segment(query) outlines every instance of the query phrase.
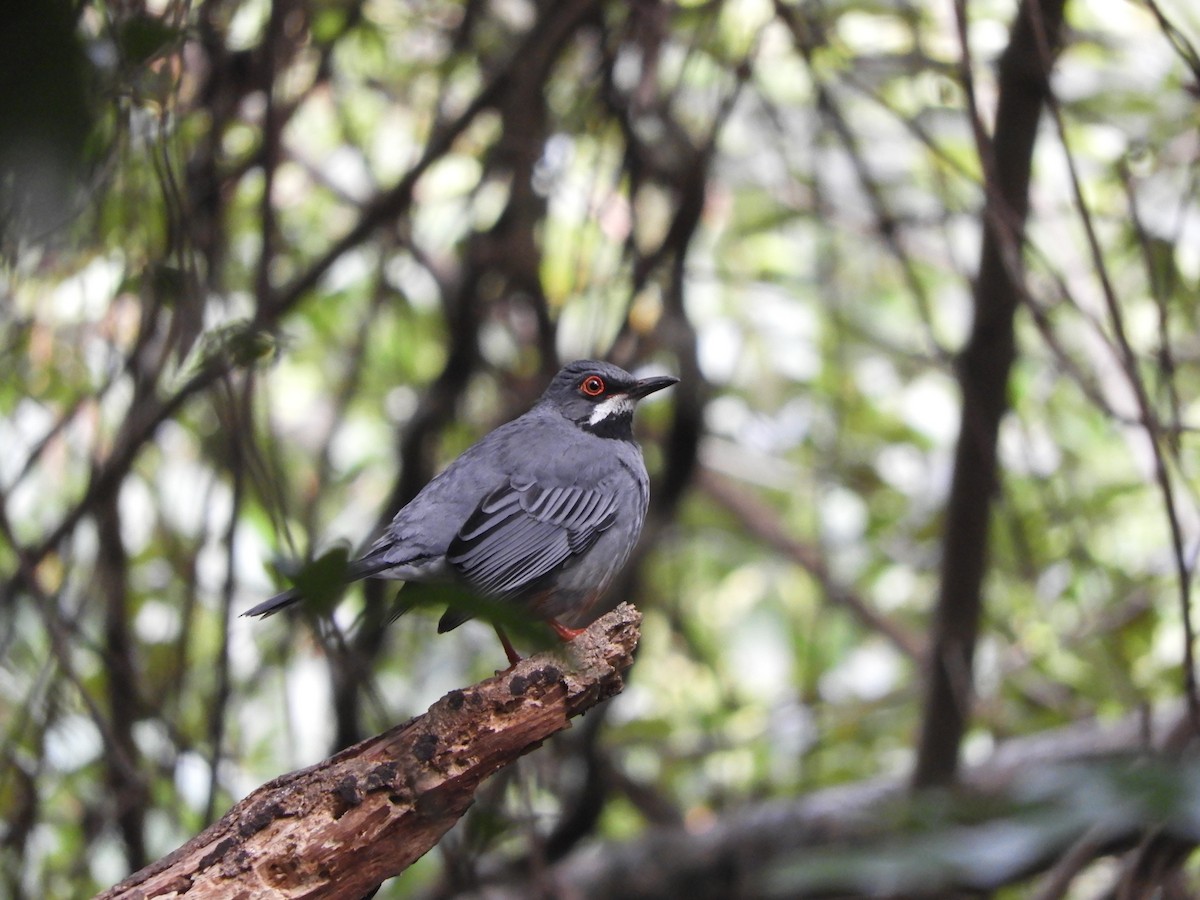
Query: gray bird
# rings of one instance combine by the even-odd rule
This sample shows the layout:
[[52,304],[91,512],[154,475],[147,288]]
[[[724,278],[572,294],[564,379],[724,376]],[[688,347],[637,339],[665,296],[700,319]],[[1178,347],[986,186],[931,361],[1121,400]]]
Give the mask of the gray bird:
[[[418,582],[456,580],[486,599],[514,602],[548,623],[565,642],[582,632],[558,621],[588,622],[590,612],[631,553],[642,528],[649,500],[648,478],[640,448],[633,440],[632,421],[637,401],[679,381],[670,375],[637,379],[614,364],[582,359],[562,367],[536,404],[523,415],[492,431],[464,452],[403,507],[365,555],[347,566],[347,582],[369,577]],[[268,616],[302,599],[294,587],[246,611],[245,616]],[[439,620],[438,633],[449,631],[470,618],[472,614],[451,608]],[[497,629],[511,664],[520,659],[501,629]]]

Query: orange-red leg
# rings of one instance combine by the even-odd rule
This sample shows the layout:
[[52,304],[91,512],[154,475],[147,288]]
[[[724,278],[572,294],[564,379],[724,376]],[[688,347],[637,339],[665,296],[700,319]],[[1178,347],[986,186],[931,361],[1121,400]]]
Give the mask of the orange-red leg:
[[500,626],[494,626],[496,632],[501,642],[510,665],[509,668],[516,666],[522,659],[521,655],[516,651],[506,634]]
[[583,633],[587,629],[581,628],[571,628],[563,625],[554,619],[547,620],[549,625],[563,642],[569,642],[573,640]]

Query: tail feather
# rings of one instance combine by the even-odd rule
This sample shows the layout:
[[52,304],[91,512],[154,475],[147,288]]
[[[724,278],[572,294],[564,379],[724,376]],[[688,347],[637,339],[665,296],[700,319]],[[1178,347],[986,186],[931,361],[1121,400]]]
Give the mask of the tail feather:
[[295,587],[278,594],[242,613],[241,617],[255,617],[266,618],[300,601],[302,595]]
[[[385,560],[382,553],[376,553],[365,558],[352,561],[347,565],[344,561],[344,554],[337,577],[346,584],[370,577],[390,569],[405,565],[418,564],[434,557],[427,555],[415,556],[410,560],[399,562]],[[242,613],[241,617],[253,617],[266,618],[302,600],[304,595],[299,588],[293,587],[272,597]],[[403,613],[407,607],[401,607],[394,617]]]
[[451,607],[447,609],[441,617],[438,623],[437,630],[439,634],[448,632],[458,627],[462,624],[474,617],[474,613]]

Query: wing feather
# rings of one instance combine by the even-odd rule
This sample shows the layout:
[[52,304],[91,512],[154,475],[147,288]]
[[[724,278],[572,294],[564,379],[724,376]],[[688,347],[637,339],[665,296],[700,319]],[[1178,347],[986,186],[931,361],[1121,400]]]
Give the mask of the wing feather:
[[611,491],[588,489],[576,486],[545,488],[529,480],[511,478],[485,498],[462,526],[448,549],[445,560],[476,589],[490,596],[511,595],[536,582],[575,555],[585,552],[615,520],[617,499]]

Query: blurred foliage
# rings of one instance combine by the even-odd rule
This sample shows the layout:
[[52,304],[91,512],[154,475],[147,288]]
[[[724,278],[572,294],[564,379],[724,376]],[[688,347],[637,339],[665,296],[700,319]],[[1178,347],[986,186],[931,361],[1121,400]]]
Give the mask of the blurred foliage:
[[[646,404],[637,424],[657,486],[688,474],[686,410],[700,415],[699,478],[681,500],[658,507],[627,595],[646,612],[643,645],[629,685],[596,726],[577,730],[496,779],[476,816],[380,897],[463,884],[488,852],[522,859],[580,806],[587,769],[602,758],[609,783],[587,835],[630,838],[653,823],[703,824],[740,805],[911,768],[922,663],[845,601],[847,594],[918,642],[936,594],[941,520],[958,421],[953,362],[968,327],[983,191],[963,72],[987,123],[1013,3],[966,3],[966,57],[951,4],[740,0],[703,3],[434,0],[83,0],[73,5],[24,2],[1,14],[0,209],[0,576],[0,892],[13,897],[82,896],[177,846],[257,784],[323,756],[348,735],[382,729],[503,663],[495,638],[478,622],[434,639],[434,616],[419,609],[382,631],[394,589],[352,588],[330,617],[236,618],[299,571],[323,582],[438,466],[533,399],[559,360],[597,354],[685,375],[673,398]],[[1111,1],[1068,6],[1070,33],[1054,79],[1057,109],[1038,142],[1012,412],[1005,423],[970,758],[1011,736],[1136,710],[1182,692],[1182,597],[1152,446],[1161,452],[1191,565],[1200,535],[1195,399],[1200,393],[1200,217],[1195,8]],[[911,837],[954,854],[925,870],[931,880],[978,860],[934,832]],[[1138,808],[1147,821],[1176,814],[1172,782]],[[727,478],[754,506],[721,503],[705,478]],[[776,872],[784,895],[817,877],[803,867]],[[1060,783],[1029,815],[1059,812]],[[763,539],[764,527],[795,543],[794,555]],[[1101,771],[1070,789],[1080,795],[1111,777]],[[1102,301],[1106,284],[1119,300],[1119,321]],[[1133,378],[1152,404],[1138,408]]]
[[1140,831],[1152,831],[1158,839],[1194,843],[1200,836],[1200,783],[1195,763],[1179,766],[1118,759],[1096,764],[1042,768],[1031,777],[985,795],[934,794],[914,801],[885,803],[877,812],[876,828],[888,837],[851,847],[838,847],[766,869],[756,896],[791,897],[806,894],[884,896],[928,896],[962,887],[986,893],[1015,880],[1083,842],[1100,848]]

